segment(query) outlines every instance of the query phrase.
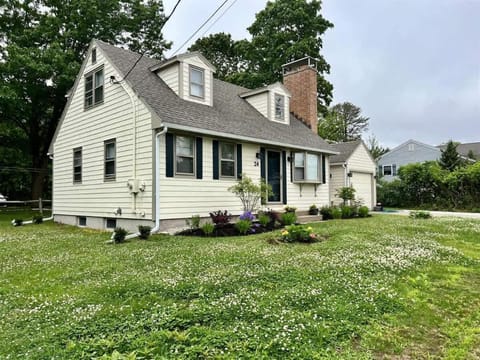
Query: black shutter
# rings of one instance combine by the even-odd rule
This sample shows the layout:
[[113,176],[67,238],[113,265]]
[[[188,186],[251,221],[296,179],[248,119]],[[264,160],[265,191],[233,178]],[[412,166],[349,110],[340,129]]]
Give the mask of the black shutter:
[[290,182],[294,183],[294,170],[295,162],[294,164],[295,159],[295,157],[294,159],[295,154],[294,152],[290,152]]
[[383,175],[383,167],[384,166],[380,165],[378,167],[378,175],[381,176]]
[[392,174],[393,176],[397,176],[397,173],[396,164],[393,164],[392,167]]
[[213,179],[219,179],[219,144],[217,140],[213,140],[212,144],[213,152]]
[[326,157],[323,153],[321,156],[322,168],[322,183],[325,184],[326,182]]
[[241,179],[242,177],[242,144],[237,144],[237,160],[236,158],[237,164],[237,179]]
[[260,165],[261,179],[265,180],[266,182],[266,152],[265,148],[260,148]]
[[203,177],[203,140],[201,137],[197,137],[196,140],[196,178],[198,179],[202,179]]
[[283,204],[287,205],[287,185],[286,166],[286,151],[282,151],[282,184],[283,200]]
[[166,177],[173,177],[174,175],[174,135],[170,133],[167,133],[166,136]]

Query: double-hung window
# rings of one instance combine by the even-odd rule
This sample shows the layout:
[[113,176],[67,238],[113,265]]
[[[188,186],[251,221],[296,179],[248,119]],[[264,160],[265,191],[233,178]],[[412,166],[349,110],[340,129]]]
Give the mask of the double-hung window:
[[392,165],[383,165],[383,175],[392,176],[397,176],[396,165],[394,164]]
[[275,110],[275,120],[276,120],[284,122],[285,120],[285,98],[284,96],[279,94],[275,94],[274,96]]
[[104,95],[104,71],[103,66],[85,76],[85,94],[84,105],[86,109],[98,104],[103,103]]
[[81,147],[79,148],[75,148],[73,151],[73,182],[76,183],[81,183],[82,181],[82,149]]
[[112,139],[104,142],[104,180],[115,180],[116,174],[116,139]]
[[305,152],[298,152],[294,154],[294,159],[293,163],[294,168],[293,172],[294,182],[302,182],[321,183],[321,155]]
[[196,97],[200,98],[204,98],[205,90],[205,77],[204,70],[191,66],[190,66],[189,70],[189,74],[190,80],[189,78],[190,88],[190,95]]
[[195,175],[195,142],[193,137],[183,136],[175,136],[175,154],[176,174],[187,175]]
[[236,166],[235,165],[236,160],[235,153],[235,145],[231,143],[225,143],[221,142],[220,145],[220,177],[235,177],[235,170]]

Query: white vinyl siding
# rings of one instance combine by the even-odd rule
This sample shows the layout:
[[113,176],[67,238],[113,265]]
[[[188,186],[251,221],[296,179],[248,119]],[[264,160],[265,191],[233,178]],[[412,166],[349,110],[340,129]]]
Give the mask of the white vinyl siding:
[[[137,213],[132,212],[132,198],[125,185],[132,177],[133,147],[132,114],[132,104],[129,97],[121,85],[106,82],[104,86],[104,104],[84,112],[84,75],[97,68],[100,64],[104,64],[104,78],[109,79],[113,74],[118,80],[122,77],[106,60],[100,48],[97,46],[97,62],[94,66],[89,59],[83,72],[80,76],[76,89],[72,92],[70,104],[53,147],[54,152],[53,171],[53,214],[107,218],[113,216],[113,209],[122,208],[122,219],[152,219],[153,164],[153,146],[152,115],[141,101],[136,99],[137,110],[136,145],[136,177],[146,183],[145,191],[138,194],[136,200]],[[116,138],[116,181],[104,182],[104,141]],[[72,183],[72,148],[82,147],[82,186]],[[139,215],[140,211],[145,212],[145,217]]]
[[264,116],[268,118],[269,116],[268,92],[266,90],[265,92],[247,97],[247,98],[244,99],[248,102],[258,111]]
[[180,96],[179,91],[179,65],[178,63],[170,65],[166,68],[159,71],[158,75],[176,94]]

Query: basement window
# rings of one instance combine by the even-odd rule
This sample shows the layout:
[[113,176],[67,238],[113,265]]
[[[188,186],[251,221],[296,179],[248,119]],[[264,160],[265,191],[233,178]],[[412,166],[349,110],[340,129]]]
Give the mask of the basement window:
[[85,227],[87,224],[87,220],[85,216],[81,216],[77,217],[77,220],[78,226]]
[[107,218],[106,221],[106,228],[109,229],[115,229],[117,227],[117,223],[116,219],[111,218]]

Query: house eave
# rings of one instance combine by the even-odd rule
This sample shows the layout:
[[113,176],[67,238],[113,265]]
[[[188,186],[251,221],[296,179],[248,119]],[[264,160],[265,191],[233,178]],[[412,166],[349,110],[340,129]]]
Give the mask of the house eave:
[[326,149],[315,148],[292,144],[257,138],[246,136],[205,129],[198,128],[165,122],[161,124],[169,128],[167,129],[172,129],[189,132],[212,136],[225,138],[239,140],[252,143],[262,144],[281,147],[284,148],[289,148],[303,150],[332,155],[339,154],[336,152]]

